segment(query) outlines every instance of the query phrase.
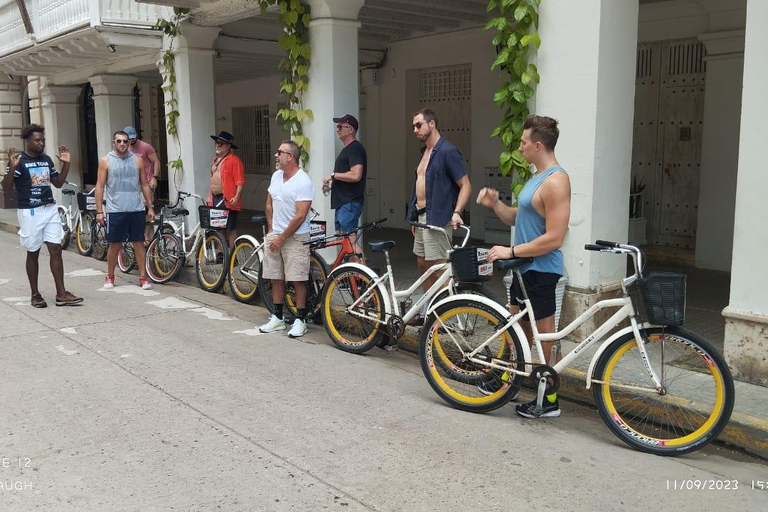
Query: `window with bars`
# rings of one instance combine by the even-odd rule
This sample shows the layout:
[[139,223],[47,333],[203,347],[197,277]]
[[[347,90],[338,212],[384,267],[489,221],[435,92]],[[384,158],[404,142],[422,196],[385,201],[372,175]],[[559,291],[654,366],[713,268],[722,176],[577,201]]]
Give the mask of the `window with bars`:
[[268,105],[246,107],[236,107],[232,109],[233,127],[233,133],[238,148],[237,153],[243,162],[247,174],[261,174],[268,175],[272,173],[274,160],[272,156],[269,125],[270,117]]
[[471,98],[471,65],[458,65],[454,66],[421,69],[419,72],[419,103],[428,103],[440,101],[449,101],[457,99]]

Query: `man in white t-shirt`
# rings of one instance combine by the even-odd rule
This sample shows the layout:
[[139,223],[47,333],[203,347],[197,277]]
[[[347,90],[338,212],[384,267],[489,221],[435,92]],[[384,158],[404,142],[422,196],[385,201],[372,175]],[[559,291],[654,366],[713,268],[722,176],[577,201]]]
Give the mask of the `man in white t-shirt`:
[[274,313],[266,324],[262,325],[259,330],[265,333],[284,330],[286,326],[283,316],[283,301],[286,280],[293,283],[298,314],[288,334],[292,338],[303,336],[307,331],[305,319],[307,290],[306,283],[309,277],[310,261],[309,246],[303,243],[309,240],[310,224],[308,215],[314,195],[314,186],[308,175],[299,167],[300,149],[295,142],[289,140],[282,142],[275,155],[277,171],[272,175],[267,197],[266,212],[268,233],[265,240],[266,248],[263,266],[263,277],[272,280],[272,290],[274,306]]

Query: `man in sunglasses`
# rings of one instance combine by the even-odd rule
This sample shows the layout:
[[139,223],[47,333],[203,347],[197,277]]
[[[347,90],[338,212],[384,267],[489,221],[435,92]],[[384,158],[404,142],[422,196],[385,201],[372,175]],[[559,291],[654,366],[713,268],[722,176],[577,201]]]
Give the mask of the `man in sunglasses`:
[[217,135],[210,135],[215,144],[215,155],[210,169],[211,175],[210,180],[209,205],[230,210],[227,218],[226,233],[228,244],[232,248],[237,237],[236,227],[239,213],[242,207],[242,193],[245,183],[245,173],[243,161],[231,151],[237,148],[233,135],[226,131],[222,131]]
[[[457,228],[463,221],[461,214],[468,203],[471,193],[471,184],[461,154],[457,148],[441,136],[438,130],[438,122],[435,112],[429,109],[421,109],[414,114],[412,125],[413,132],[417,139],[425,145],[415,172],[416,178],[408,209],[408,220],[441,227],[448,230]],[[417,257],[419,269],[424,274],[431,266],[447,261],[447,253],[450,248],[450,241],[440,232],[412,227],[414,238],[413,252]],[[426,292],[440,277],[440,272],[431,275],[422,286]]]
[[[323,190],[331,189],[331,208],[335,210],[335,226],[336,232],[347,232],[357,228],[363,208],[367,170],[367,156],[364,147],[356,138],[359,125],[357,120],[353,115],[348,114],[342,117],[332,119],[336,124],[336,130],[337,136],[344,146],[336,159],[333,172],[323,178]],[[355,252],[362,255],[363,251],[354,234],[349,237],[355,248]],[[357,257],[352,260],[357,262]]]
[[[123,130],[113,133],[113,150],[100,160],[95,194],[96,200],[96,219],[99,224],[107,226],[107,240],[109,244],[107,256],[107,273],[103,288],[112,290],[115,286],[114,272],[119,252],[124,241],[132,242],[140,275],[140,285],[143,290],[151,289],[151,285],[146,277],[145,260],[146,249],[143,244],[145,223],[154,219],[154,212],[152,204],[152,193],[145,174],[143,158],[129,151],[129,135]],[[145,213],[145,205],[142,201],[142,193],[148,209]]]

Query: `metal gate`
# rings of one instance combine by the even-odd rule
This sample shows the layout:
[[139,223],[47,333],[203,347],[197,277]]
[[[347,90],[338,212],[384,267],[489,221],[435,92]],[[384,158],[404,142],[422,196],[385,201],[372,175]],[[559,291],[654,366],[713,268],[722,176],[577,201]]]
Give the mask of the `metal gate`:
[[632,174],[634,180],[645,184],[643,199],[648,220],[648,237],[653,245],[695,248],[703,122],[705,71],[705,50],[703,44],[694,39],[642,44],[638,47],[637,62]]

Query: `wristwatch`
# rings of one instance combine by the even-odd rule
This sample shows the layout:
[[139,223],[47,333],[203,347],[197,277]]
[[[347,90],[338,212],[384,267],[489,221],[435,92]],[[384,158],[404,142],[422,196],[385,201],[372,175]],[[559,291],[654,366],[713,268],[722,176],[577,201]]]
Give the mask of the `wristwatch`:
[[335,179],[335,171],[332,171],[330,175],[332,179]]

